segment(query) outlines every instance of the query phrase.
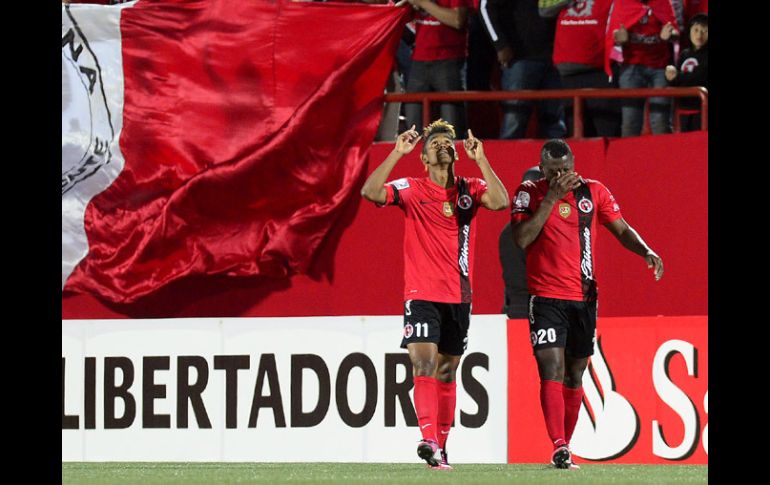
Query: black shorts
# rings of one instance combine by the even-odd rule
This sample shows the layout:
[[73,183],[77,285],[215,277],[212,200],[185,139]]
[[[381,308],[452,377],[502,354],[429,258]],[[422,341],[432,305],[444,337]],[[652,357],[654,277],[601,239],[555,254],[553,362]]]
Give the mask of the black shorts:
[[404,324],[401,348],[407,348],[407,344],[429,342],[437,344],[439,353],[458,356],[463,354],[467,346],[471,307],[471,303],[446,303],[418,300],[406,300],[404,304]]
[[596,334],[597,301],[575,301],[556,299],[530,295],[529,302],[530,337],[533,351],[553,347],[565,348],[565,354],[575,358],[582,358],[592,356]]

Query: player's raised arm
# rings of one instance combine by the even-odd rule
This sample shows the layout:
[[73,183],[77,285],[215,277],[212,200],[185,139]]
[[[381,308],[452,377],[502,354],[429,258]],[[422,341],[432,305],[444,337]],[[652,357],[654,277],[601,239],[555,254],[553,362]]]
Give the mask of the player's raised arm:
[[469,158],[476,161],[482,173],[484,180],[487,185],[487,191],[481,196],[481,204],[488,209],[493,210],[502,210],[508,207],[509,203],[509,197],[506,189],[493,170],[484,152],[483,143],[478,139],[473,136],[472,131],[468,128],[468,138],[464,141],[463,145]]
[[417,132],[414,125],[409,129],[397,137],[395,147],[385,160],[372,172],[365,182],[361,190],[361,195],[368,200],[380,204],[386,203],[386,190],[384,185],[391,172],[401,157],[411,152],[415,147],[421,137]]

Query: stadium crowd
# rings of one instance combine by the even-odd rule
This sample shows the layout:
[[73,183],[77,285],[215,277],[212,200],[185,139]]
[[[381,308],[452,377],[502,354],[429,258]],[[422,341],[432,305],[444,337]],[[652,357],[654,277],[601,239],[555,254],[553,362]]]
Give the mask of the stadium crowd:
[[[708,0],[522,0],[407,0],[417,12],[404,33],[397,58],[398,79],[406,92],[462,90],[532,90],[598,88],[632,88],[676,86],[708,86]],[[506,101],[497,109],[473,117],[474,105],[455,105],[453,110],[442,104],[437,115],[463,128],[467,118],[482,119],[494,118],[501,112],[500,139],[515,139],[535,137],[560,138],[573,134],[571,99],[556,99],[537,102]],[[644,99],[589,99],[584,102],[584,136],[633,136],[641,134]],[[649,104],[650,126],[652,134],[671,132],[674,112],[670,98],[654,97]],[[698,98],[684,98],[681,113],[688,115],[682,125],[682,131],[700,129]],[[400,129],[414,124],[421,127],[420,107],[407,104]],[[530,123],[534,103],[537,107],[535,123]],[[699,39],[694,41],[690,33],[694,25]]]
[[[600,88],[659,88],[667,86],[708,86],[708,0],[400,0],[346,0],[374,4],[389,4],[414,9],[402,36],[386,92],[500,91]],[[505,101],[499,104],[450,102],[436,104],[430,118],[441,117],[456,127],[458,133],[463,133],[469,125],[499,120],[498,138],[505,139],[570,137],[573,132],[572,100],[567,98],[536,101]],[[643,132],[645,100],[640,98],[585,99],[583,113],[584,137],[637,136]],[[681,116],[681,131],[700,130],[700,104],[698,98],[683,98],[676,110],[670,97],[649,98],[649,118],[651,134],[670,133],[674,116]],[[419,102],[385,107],[378,138],[390,140],[411,125],[422,131],[422,106]],[[62,0],[66,3],[120,4],[127,0]],[[478,130],[491,138],[492,134],[479,125]]]

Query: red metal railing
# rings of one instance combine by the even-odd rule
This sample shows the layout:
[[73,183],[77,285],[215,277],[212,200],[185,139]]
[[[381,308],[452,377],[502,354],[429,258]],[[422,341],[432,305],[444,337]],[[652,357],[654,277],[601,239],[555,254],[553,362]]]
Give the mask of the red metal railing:
[[708,130],[708,92],[706,88],[700,87],[667,87],[665,88],[614,89],[590,89],[534,90],[504,91],[458,91],[436,92],[402,93],[389,93],[385,95],[385,102],[422,103],[423,107],[422,113],[424,126],[430,123],[430,112],[431,102],[487,101],[563,99],[572,98],[574,104],[573,113],[574,121],[573,138],[583,138],[583,100],[595,98],[634,98],[667,97],[679,98],[684,97],[699,97],[701,105],[701,130]]

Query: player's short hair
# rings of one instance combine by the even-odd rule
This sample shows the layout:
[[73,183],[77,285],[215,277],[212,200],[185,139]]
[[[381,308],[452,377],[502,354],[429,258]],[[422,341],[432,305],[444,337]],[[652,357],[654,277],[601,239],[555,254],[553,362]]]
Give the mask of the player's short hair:
[[563,159],[566,155],[572,161],[574,157],[570,147],[563,139],[549,139],[543,146],[541,150],[541,160]]
[[422,154],[426,154],[429,143],[431,137],[440,134],[444,134],[453,140],[456,138],[455,130],[453,125],[440,118],[423,128],[423,134],[424,141],[422,149]]

